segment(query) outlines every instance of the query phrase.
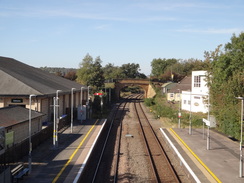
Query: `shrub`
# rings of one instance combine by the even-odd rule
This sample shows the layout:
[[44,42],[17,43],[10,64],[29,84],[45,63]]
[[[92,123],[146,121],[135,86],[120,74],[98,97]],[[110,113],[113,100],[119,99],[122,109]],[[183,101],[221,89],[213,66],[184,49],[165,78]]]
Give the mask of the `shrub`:
[[144,101],[145,105],[149,107],[155,105],[154,98],[145,98]]

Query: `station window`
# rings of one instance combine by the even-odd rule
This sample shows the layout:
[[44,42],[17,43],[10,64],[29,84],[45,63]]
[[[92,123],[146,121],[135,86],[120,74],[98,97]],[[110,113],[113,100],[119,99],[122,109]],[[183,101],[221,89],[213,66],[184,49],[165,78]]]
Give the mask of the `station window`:
[[201,87],[201,85],[200,76],[194,76],[194,87]]

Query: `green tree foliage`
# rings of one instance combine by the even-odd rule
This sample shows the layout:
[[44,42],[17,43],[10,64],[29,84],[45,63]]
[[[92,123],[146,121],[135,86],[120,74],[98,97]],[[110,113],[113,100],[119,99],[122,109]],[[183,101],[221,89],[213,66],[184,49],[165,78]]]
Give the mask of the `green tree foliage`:
[[114,64],[109,63],[104,67],[101,66],[102,61],[101,61],[100,57],[97,57],[94,61],[92,56],[88,54],[87,54],[79,65],[80,67],[77,71],[77,82],[87,85],[93,86],[94,89],[103,87],[105,79],[108,80],[116,79],[135,78],[146,78],[145,74],[139,72],[140,70],[140,65],[138,64],[132,63],[124,64],[120,67],[116,66],[114,66]]
[[98,87],[102,87],[104,84],[104,79],[103,70],[101,65],[102,61],[101,61],[100,57],[98,57],[94,60],[93,61],[93,57],[88,54],[84,57],[84,58],[80,64],[80,69],[77,70],[77,81],[85,85],[89,86]]
[[211,52],[205,52],[205,61],[209,64],[208,71],[209,72],[208,83],[210,87],[211,102],[212,106],[211,109],[218,121],[219,129],[223,132],[236,138],[240,138],[240,102],[234,97],[240,96],[244,96],[244,33],[241,33],[238,37],[233,35],[230,42],[226,44],[223,51],[221,51],[221,45],[217,47],[215,51]]
[[175,82],[179,82],[181,80],[186,76],[191,75],[192,71],[195,70],[205,70],[208,68],[208,64],[206,64],[205,60],[204,62],[200,60],[191,58],[192,59],[183,60],[177,59],[171,58],[173,59],[162,59],[158,58],[160,59],[153,59],[152,63],[151,61],[152,71],[152,78],[157,79],[158,79],[163,82],[171,81]]
[[120,67],[116,66],[113,65],[115,64],[109,63],[106,65],[105,65],[104,69],[103,67],[104,77],[107,81],[108,80],[114,79],[121,78],[122,74],[122,71]]
[[168,67],[172,66],[172,65],[177,63],[178,61],[175,59],[174,58],[170,59],[165,59],[165,58],[163,59],[159,58],[157,59],[153,59],[152,63],[151,61],[152,73],[151,71],[152,75],[152,76],[156,77],[160,77],[162,75],[166,72]]
[[126,78],[134,79],[139,78],[145,79],[146,77],[145,75],[139,72],[140,70],[140,66],[139,64],[131,63],[127,63],[129,64],[124,64],[120,67],[121,71],[121,79]]
[[179,71],[180,74],[185,76],[190,75],[191,75],[192,71],[197,70],[205,70],[209,67],[208,66],[205,61],[203,61],[196,59],[192,58],[190,59],[184,60],[179,63],[183,66],[181,66],[182,70]]

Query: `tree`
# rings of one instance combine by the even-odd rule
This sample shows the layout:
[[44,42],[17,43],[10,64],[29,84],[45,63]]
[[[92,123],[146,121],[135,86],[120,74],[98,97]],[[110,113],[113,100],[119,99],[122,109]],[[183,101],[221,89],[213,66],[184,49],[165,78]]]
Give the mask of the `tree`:
[[240,96],[244,96],[244,33],[240,33],[239,37],[233,35],[230,42],[226,44],[223,51],[221,51],[221,45],[213,52],[205,52],[205,61],[209,64],[208,73],[209,71],[208,83],[210,87],[211,103],[212,107],[211,109],[218,121],[219,129],[223,132],[236,138],[240,138],[239,128],[240,130],[240,105],[238,105],[238,100],[234,97]]
[[93,56],[92,58],[88,53],[84,58],[80,64],[80,68],[77,71],[77,81],[83,84],[88,86],[89,85],[95,87],[102,87],[104,83],[104,79],[103,72],[101,64],[102,62],[100,58],[101,57],[97,57],[94,62],[93,60]]
[[158,59],[153,59],[152,63],[151,61],[152,73],[151,71],[152,75],[152,76],[159,77],[164,74],[169,67],[177,63],[179,61],[173,58],[171,59],[164,59],[166,58],[162,59],[160,58]]
[[127,63],[129,64],[124,64],[120,67],[122,74],[121,72],[121,77],[124,78],[132,78],[130,79],[140,78],[144,79],[146,78],[145,74],[139,72],[140,70],[140,66],[139,64],[131,63]]
[[103,86],[104,84],[104,77],[101,62],[102,64],[102,62],[99,56],[98,56],[93,63],[90,71],[91,77],[90,82],[89,80],[88,85],[90,85],[94,87],[98,87],[98,88]]
[[77,71],[77,81],[81,83],[81,84],[88,85],[88,83],[90,79],[89,71],[91,68],[91,66],[93,62],[93,59],[88,53],[83,59],[81,63],[79,64],[80,68]]
[[104,76],[104,78],[107,80],[115,79],[123,77],[122,76],[122,71],[120,67],[116,66],[113,65],[115,64],[109,63],[103,68]]
[[74,71],[71,71],[67,72],[64,76],[64,78],[68,79],[72,81],[75,81],[77,78],[76,72]]
[[184,60],[178,59],[173,59],[175,58],[169,59],[162,59],[158,58],[160,59],[153,59],[152,63],[151,61],[152,71],[152,77],[157,78],[162,81],[165,82],[169,81],[178,82],[184,78],[186,76],[191,75],[192,71],[197,70],[205,70],[208,68],[208,64],[204,61],[196,59],[193,58]]
[[62,77],[63,75],[61,71],[58,71],[54,74],[57,76],[58,76]]

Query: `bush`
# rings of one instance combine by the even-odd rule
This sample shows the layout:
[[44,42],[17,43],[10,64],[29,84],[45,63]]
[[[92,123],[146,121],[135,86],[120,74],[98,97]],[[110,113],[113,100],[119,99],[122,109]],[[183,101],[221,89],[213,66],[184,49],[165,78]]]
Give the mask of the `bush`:
[[[154,112],[154,114],[156,118],[160,117],[169,118],[171,122],[176,123],[178,123],[178,105],[177,107],[173,105],[168,104],[167,99],[159,93],[154,97],[156,98],[148,98],[144,99],[144,101],[145,105],[151,108]],[[206,114],[200,113],[192,113],[191,116],[191,120],[192,126],[197,127],[202,126],[202,118],[206,118]],[[181,111],[182,116],[181,117],[181,126],[184,127],[188,127],[190,122],[190,113],[187,111]]]
[[144,101],[145,105],[149,107],[155,105],[154,98],[145,98]]

